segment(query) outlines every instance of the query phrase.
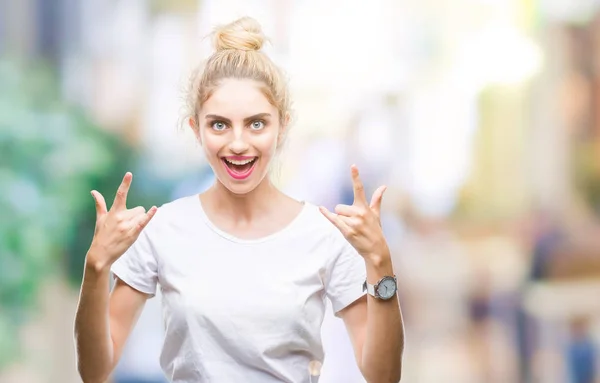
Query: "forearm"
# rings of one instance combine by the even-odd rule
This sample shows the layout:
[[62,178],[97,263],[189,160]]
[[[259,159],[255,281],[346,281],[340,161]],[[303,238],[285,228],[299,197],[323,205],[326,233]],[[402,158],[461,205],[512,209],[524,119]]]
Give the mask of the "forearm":
[[109,293],[109,269],[105,267],[100,268],[96,267],[87,260],[75,319],[75,339],[77,354],[77,366],[82,379],[86,383],[98,383],[106,380],[113,367],[113,346],[110,333],[108,309]]
[[[402,356],[404,345],[404,329],[401,311],[397,295],[388,301],[380,300],[368,295],[366,333],[362,353],[362,371],[367,381],[375,383],[385,382],[396,383],[401,379]],[[385,276],[394,275],[390,256],[386,255],[375,261],[366,259],[367,281],[372,285]]]

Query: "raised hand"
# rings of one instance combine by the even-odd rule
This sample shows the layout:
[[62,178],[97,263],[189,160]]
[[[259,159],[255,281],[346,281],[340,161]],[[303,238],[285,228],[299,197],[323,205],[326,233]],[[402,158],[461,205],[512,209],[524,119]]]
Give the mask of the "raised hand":
[[336,205],[334,214],[324,207],[320,207],[321,213],[331,222],[336,226],[352,246],[356,249],[358,253],[364,257],[377,256],[381,256],[389,252],[389,249],[382,230],[380,218],[380,211],[383,194],[387,188],[384,186],[379,187],[374,193],[370,203],[368,203],[365,195],[363,183],[360,179],[357,167],[353,164],[351,171],[354,193],[354,201],[352,205]]
[[95,267],[99,268],[110,267],[135,241],[141,232],[155,215],[157,208],[154,206],[147,211],[140,206],[127,210],[126,203],[128,193],[132,180],[132,174],[128,172],[124,177],[122,182],[118,189],[113,204],[108,211],[105,200],[99,192],[94,190],[91,193],[95,201],[97,218],[94,235],[88,256],[88,261],[92,262]]

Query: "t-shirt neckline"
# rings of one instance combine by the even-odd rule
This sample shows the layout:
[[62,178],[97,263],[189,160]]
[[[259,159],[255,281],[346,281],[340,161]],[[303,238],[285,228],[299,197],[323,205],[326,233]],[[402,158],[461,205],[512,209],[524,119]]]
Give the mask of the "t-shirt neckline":
[[251,239],[243,239],[229,233],[221,229],[214,224],[207,215],[202,205],[199,195],[197,194],[190,196],[192,203],[206,225],[214,232],[224,238],[232,242],[244,244],[254,244],[269,241],[281,236],[293,228],[304,215],[308,208],[308,204],[304,201],[300,201],[302,205],[302,209],[300,211],[287,225],[273,233],[259,238]]

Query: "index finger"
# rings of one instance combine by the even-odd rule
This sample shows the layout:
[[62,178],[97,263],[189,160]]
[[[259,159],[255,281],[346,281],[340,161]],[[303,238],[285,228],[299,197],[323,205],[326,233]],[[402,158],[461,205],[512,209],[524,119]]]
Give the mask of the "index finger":
[[358,168],[354,165],[351,166],[351,171],[353,183],[354,199],[354,205],[361,205],[366,206],[367,202],[363,184],[361,180],[360,180]]
[[124,176],[123,180],[118,189],[111,209],[113,208],[120,209],[126,209],[126,202],[129,189],[131,184],[132,178],[132,173],[128,172]]

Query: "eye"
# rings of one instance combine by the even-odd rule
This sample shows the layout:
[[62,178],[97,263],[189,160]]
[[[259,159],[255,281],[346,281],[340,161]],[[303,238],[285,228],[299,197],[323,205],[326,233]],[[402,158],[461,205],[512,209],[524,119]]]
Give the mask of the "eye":
[[222,131],[226,129],[227,127],[227,126],[224,122],[220,121],[216,121],[211,124],[211,128],[217,131]]
[[264,121],[259,120],[255,120],[257,121],[253,121],[250,125],[250,128],[253,130],[258,130],[263,129],[265,125]]

